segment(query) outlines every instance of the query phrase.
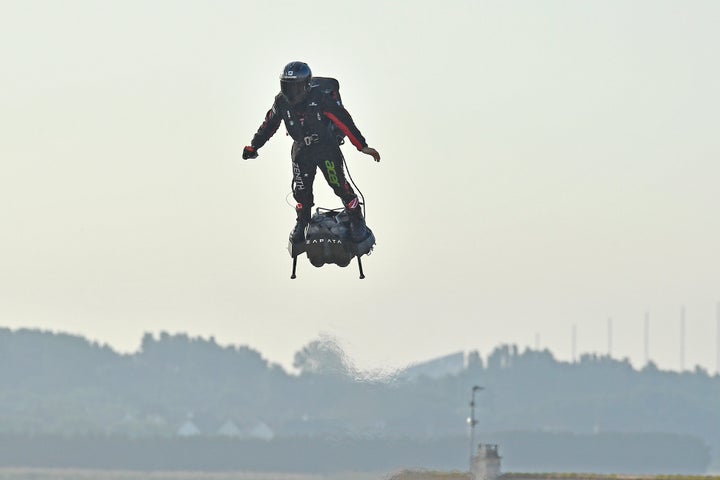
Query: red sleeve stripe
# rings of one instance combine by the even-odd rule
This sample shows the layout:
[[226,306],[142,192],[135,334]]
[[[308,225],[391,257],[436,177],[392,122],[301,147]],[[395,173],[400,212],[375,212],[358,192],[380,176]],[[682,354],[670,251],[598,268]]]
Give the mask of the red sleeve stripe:
[[323,112],[349,139],[354,146],[359,150],[362,150],[364,147],[360,141],[353,135],[348,127],[343,123],[333,114],[329,112]]

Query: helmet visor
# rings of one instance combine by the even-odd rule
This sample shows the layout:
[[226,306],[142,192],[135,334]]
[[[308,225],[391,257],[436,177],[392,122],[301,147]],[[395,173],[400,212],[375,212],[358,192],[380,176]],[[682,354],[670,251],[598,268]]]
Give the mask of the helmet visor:
[[283,95],[291,104],[296,103],[303,99],[306,93],[306,87],[307,83],[304,81],[300,81],[296,80],[292,81],[281,80],[281,92]]

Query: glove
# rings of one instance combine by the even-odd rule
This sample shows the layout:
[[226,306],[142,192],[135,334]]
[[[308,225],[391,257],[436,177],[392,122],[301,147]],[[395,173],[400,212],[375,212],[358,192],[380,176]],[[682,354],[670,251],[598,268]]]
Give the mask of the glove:
[[253,159],[258,157],[257,149],[251,146],[247,146],[243,148],[242,158],[245,159]]
[[364,147],[361,151],[361,152],[372,156],[375,161],[378,162],[380,161],[380,155],[374,148],[368,147]]

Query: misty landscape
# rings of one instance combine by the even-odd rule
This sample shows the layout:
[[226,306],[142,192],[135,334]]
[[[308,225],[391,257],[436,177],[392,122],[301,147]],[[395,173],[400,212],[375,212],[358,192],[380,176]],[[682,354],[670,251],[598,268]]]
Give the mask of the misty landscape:
[[[720,134],[719,0],[367,0],[363,2],[250,0],[0,0],[0,480],[666,480],[643,475],[678,475],[670,480],[720,474]],[[317,210],[360,206],[376,242],[364,261],[316,267],[305,254],[295,266],[287,241],[304,203]],[[343,131],[346,141],[329,165],[349,183],[333,186],[327,157],[311,154],[323,174],[298,169],[297,149],[320,147],[318,134]],[[305,84],[309,111],[293,120],[292,107],[275,108],[284,75],[334,85],[330,92]],[[281,117],[283,124],[266,144],[256,140],[259,126],[269,133]],[[305,63],[313,74],[290,74],[285,65]],[[298,178],[315,196],[297,199]],[[352,184],[359,201],[342,199]]]
[[613,473],[704,473],[716,466],[720,443],[720,378],[701,369],[681,373],[658,370],[652,363],[637,371],[625,360],[586,354],[574,363],[557,361],[549,350],[538,351],[503,345],[485,355],[476,351],[453,353],[394,372],[376,373],[359,371],[332,338],[317,338],[296,353],[293,372],[265,360],[260,352],[248,346],[220,346],[215,340],[179,334],[144,335],[139,351],[125,355],[78,336],[34,330],[1,329],[0,336],[0,466],[17,467],[224,471],[235,470],[323,473],[358,471],[382,472],[409,466],[463,471],[467,466],[469,405],[472,386],[483,386],[476,396],[477,441],[500,444],[505,469],[512,471],[587,471]]

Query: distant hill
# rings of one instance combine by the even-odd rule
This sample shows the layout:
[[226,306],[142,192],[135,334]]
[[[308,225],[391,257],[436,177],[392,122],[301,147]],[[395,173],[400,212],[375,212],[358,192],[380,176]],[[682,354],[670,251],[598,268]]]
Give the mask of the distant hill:
[[480,384],[485,388],[476,395],[477,435],[492,443],[492,432],[543,432],[547,434],[669,434],[695,437],[717,454],[720,448],[720,378],[701,370],[680,373],[661,371],[651,364],[638,371],[627,361],[585,354],[577,363],[559,362],[549,351],[521,350],[511,345],[498,346],[485,360],[476,352],[435,359],[392,377],[376,379],[355,370],[339,347],[326,339],[311,342],[294,356],[297,372],[289,372],[263,358],[261,353],[247,346],[219,346],[214,339],[193,338],[186,335],[145,335],[136,354],[121,354],[78,336],[41,331],[0,329],[0,434],[87,435],[116,435],[173,438],[190,419],[200,436],[217,436],[224,425],[233,424],[232,433],[239,438],[252,438],[251,431],[262,431],[266,439],[292,436],[425,439],[465,437],[471,386]]

